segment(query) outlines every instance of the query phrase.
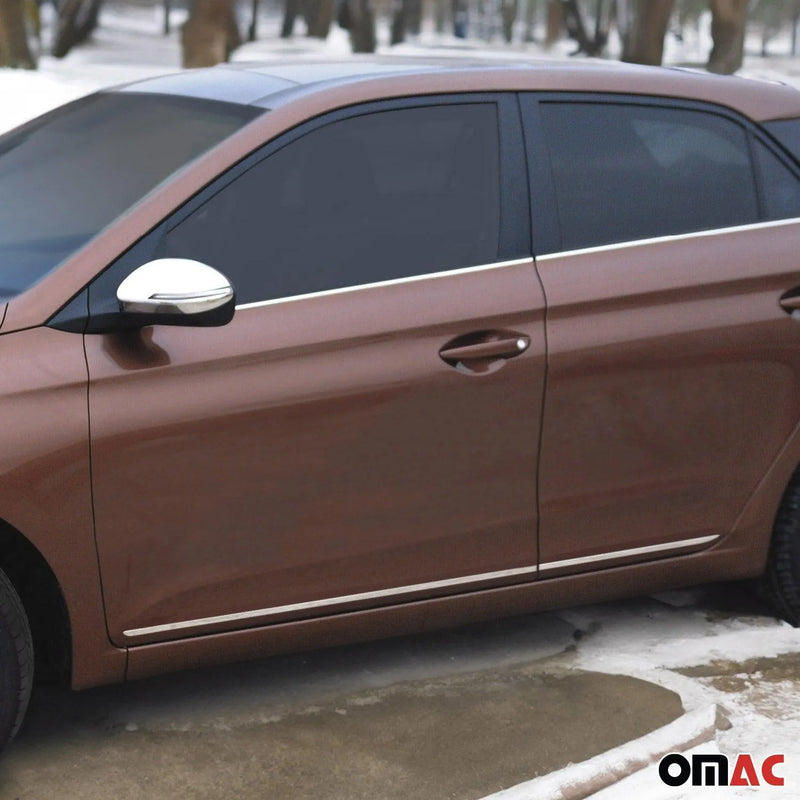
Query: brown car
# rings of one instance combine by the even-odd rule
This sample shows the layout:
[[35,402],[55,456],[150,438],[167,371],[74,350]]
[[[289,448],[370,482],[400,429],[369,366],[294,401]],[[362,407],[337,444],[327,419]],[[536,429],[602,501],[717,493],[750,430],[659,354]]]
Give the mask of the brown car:
[[800,138],[800,93],[786,87],[670,70],[606,66],[350,60],[217,68],[148,80],[81,99],[0,138],[0,354],[3,378],[0,388],[0,743],[5,743],[22,721],[35,669],[85,687],[218,662],[442,627],[476,620],[714,580],[765,576],[779,615],[800,622]]

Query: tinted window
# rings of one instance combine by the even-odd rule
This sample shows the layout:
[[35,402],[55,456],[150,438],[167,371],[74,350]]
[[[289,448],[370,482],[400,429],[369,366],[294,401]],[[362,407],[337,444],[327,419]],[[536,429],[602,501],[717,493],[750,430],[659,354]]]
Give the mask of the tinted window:
[[745,131],[730,120],[705,112],[638,105],[573,103],[543,103],[542,112],[551,155],[564,250],[569,249],[749,223],[758,220],[758,202]]
[[781,160],[760,142],[756,142],[755,146],[756,157],[761,179],[764,214],[767,219],[779,219],[796,217],[800,216],[800,182],[794,172],[787,167]]
[[800,160],[800,119],[779,120],[765,123],[764,127],[778,139],[781,143],[796,159]]
[[195,258],[222,270],[232,281],[241,304],[494,262],[497,258],[500,223],[499,184],[499,144],[496,105],[488,103],[398,109],[353,117],[327,124],[289,143],[227,186],[169,233],[159,255]]
[[176,170],[264,110],[211,101],[148,94],[102,93],[71,103],[0,138],[0,295],[9,296],[21,292],[62,261]]

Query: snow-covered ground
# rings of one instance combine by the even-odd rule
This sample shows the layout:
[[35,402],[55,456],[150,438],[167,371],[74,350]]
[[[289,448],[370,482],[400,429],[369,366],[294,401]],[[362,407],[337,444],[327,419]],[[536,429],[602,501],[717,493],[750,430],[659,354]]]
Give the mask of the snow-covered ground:
[[[733,725],[718,732],[715,741],[699,750],[712,753],[715,747],[724,753],[785,754],[785,789],[720,789],[726,797],[800,797],[800,632],[760,614],[744,613],[715,617],[696,605],[697,593],[671,593],[657,599],[563,612],[564,618],[586,632],[570,661],[575,667],[631,675],[659,683],[679,693],[688,712],[719,703]],[[160,9],[114,7],[106,10],[93,41],[59,61],[43,55],[38,72],[0,70],[0,131],[13,127],[42,112],[101,87],[180,69],[178,34],[162,37]],[[325,43],[298,37],[288,41],[277,38],[278,18],[265,18],[260,27],[264,39],[237,50],[235,60],[342,55],[349,51],[346,34],[335,26]],[[520,44],[502,52],[479,41],[463,41],[425,34],[417,41],[393,49],[382,43],[381,52],[447,55],[502,55],[528,59],[566,57],[573,45],[568,41],[547,52],[537,44]],[[649,800],[721,796],[711,789],[667,789],[652,767],[601,793],[597,799],[607,800],[640,796]],[[781,80],[800,87],[800,59],[748,57],[742,74],[760,79]],[[701,62],[710,44],[707,26],[692,33],[682,44],[670,37],[666,51],[668,63]],[[173,23],[180,22],[180,12],[174,12]],[[380,30],[385,43],[388,32]],[[773,45],[778,51],[786,42]]]
[[698,591],[669,592],[645,602],[580,609],[559,615],[577,627],[599,625],[598,631],[579,643],[574,664],[580,668],[630,675],[657,683],[679,693],[687,712],[717,704],[732,725],[726,730],[718,730],[713,741],[696,749],[703,753],[721,752],[731,757],[741,753],[752,753],[754,761],[775,753],[785,754],[785,765],[775,773],[786,778],[785,787],[733,788],[669,788],[662,783],[654,766],[597,795],[597,800],[626,800],[637,796],[649,800],[681,800],[729,797],[800,798],[800,631],[760,613],[755,608],[719,614],[704,608]]

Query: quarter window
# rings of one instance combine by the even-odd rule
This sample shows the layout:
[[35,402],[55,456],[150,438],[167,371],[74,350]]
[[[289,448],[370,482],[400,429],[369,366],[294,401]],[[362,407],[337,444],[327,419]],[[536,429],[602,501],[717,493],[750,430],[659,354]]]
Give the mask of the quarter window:
[[757,191],[745,130],[730,119],[700,111],[633,104],[566,102],[544,102],[541,106],[553,171],[563,250],[750,223],[759,219]]
[[262,301],[488,263],[497,261],[500,225],[499,138],[496,104],[471,103],[442,106],[427,106],[381,111],[334,121],[297,138],[244,173],[168,233],[158,255],[195,258],[218,268],[233,281],[239,303]]

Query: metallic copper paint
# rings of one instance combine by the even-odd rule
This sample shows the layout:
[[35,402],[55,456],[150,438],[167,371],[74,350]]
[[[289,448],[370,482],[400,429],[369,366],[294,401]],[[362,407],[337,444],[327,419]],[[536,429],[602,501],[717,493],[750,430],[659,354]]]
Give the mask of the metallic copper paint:
[[542,259],[538,265],[548,302],[548,387],[543,424],[540,494],[540,554],[542,562],[582,556],[597,550],[610,550],[711,534],[726,535],[800,419],[800,325],[780,308],[778,298],[787,290],[800,285],[800,269],[795,252],[800,222],[759,229],[734,230]]
[[127,652],[111,646],[107,635],[93,531],[90,485],[89,441],[86,386],[87,374],[81,337],[41,327],[0,336],[0,360],[3,365],[3,381],[0,390],[0,416],[3,422],[3,440],[0,449],[0,506],[4,520],[26,536],[46,560],[58,579],[69,612],[72,638],[73,685],[77,688],[123,680]]
[[511,615],[523,614],[641,594],[643,588],[655,592],[690,584],[747,577],[753,574],[735,552],[713,550],[702,554],[658,560],[645,565],[636,565],[494,589],[346,614],[339,614],[287,624],[277,624],[253,629],[185,639],[174,642],[131,647],[128,678],[140,679],[168,671],[194,668],[229,661],[241,660],[434,630]]
[[[532,260],[500,268],[378,287],[241,310],[224,329],[154,328],[143,342],[134,335],[87,336],[96,528],[110,634],[114,643],[125,645],[124,630],[283,605],[536,564],[536,468],[539,423],[544,380],[544,303]],[[471,331],[511,329],[530,338],[529,349],[492,372],[469,376],[445,364],[437,355],[444,342]]]

